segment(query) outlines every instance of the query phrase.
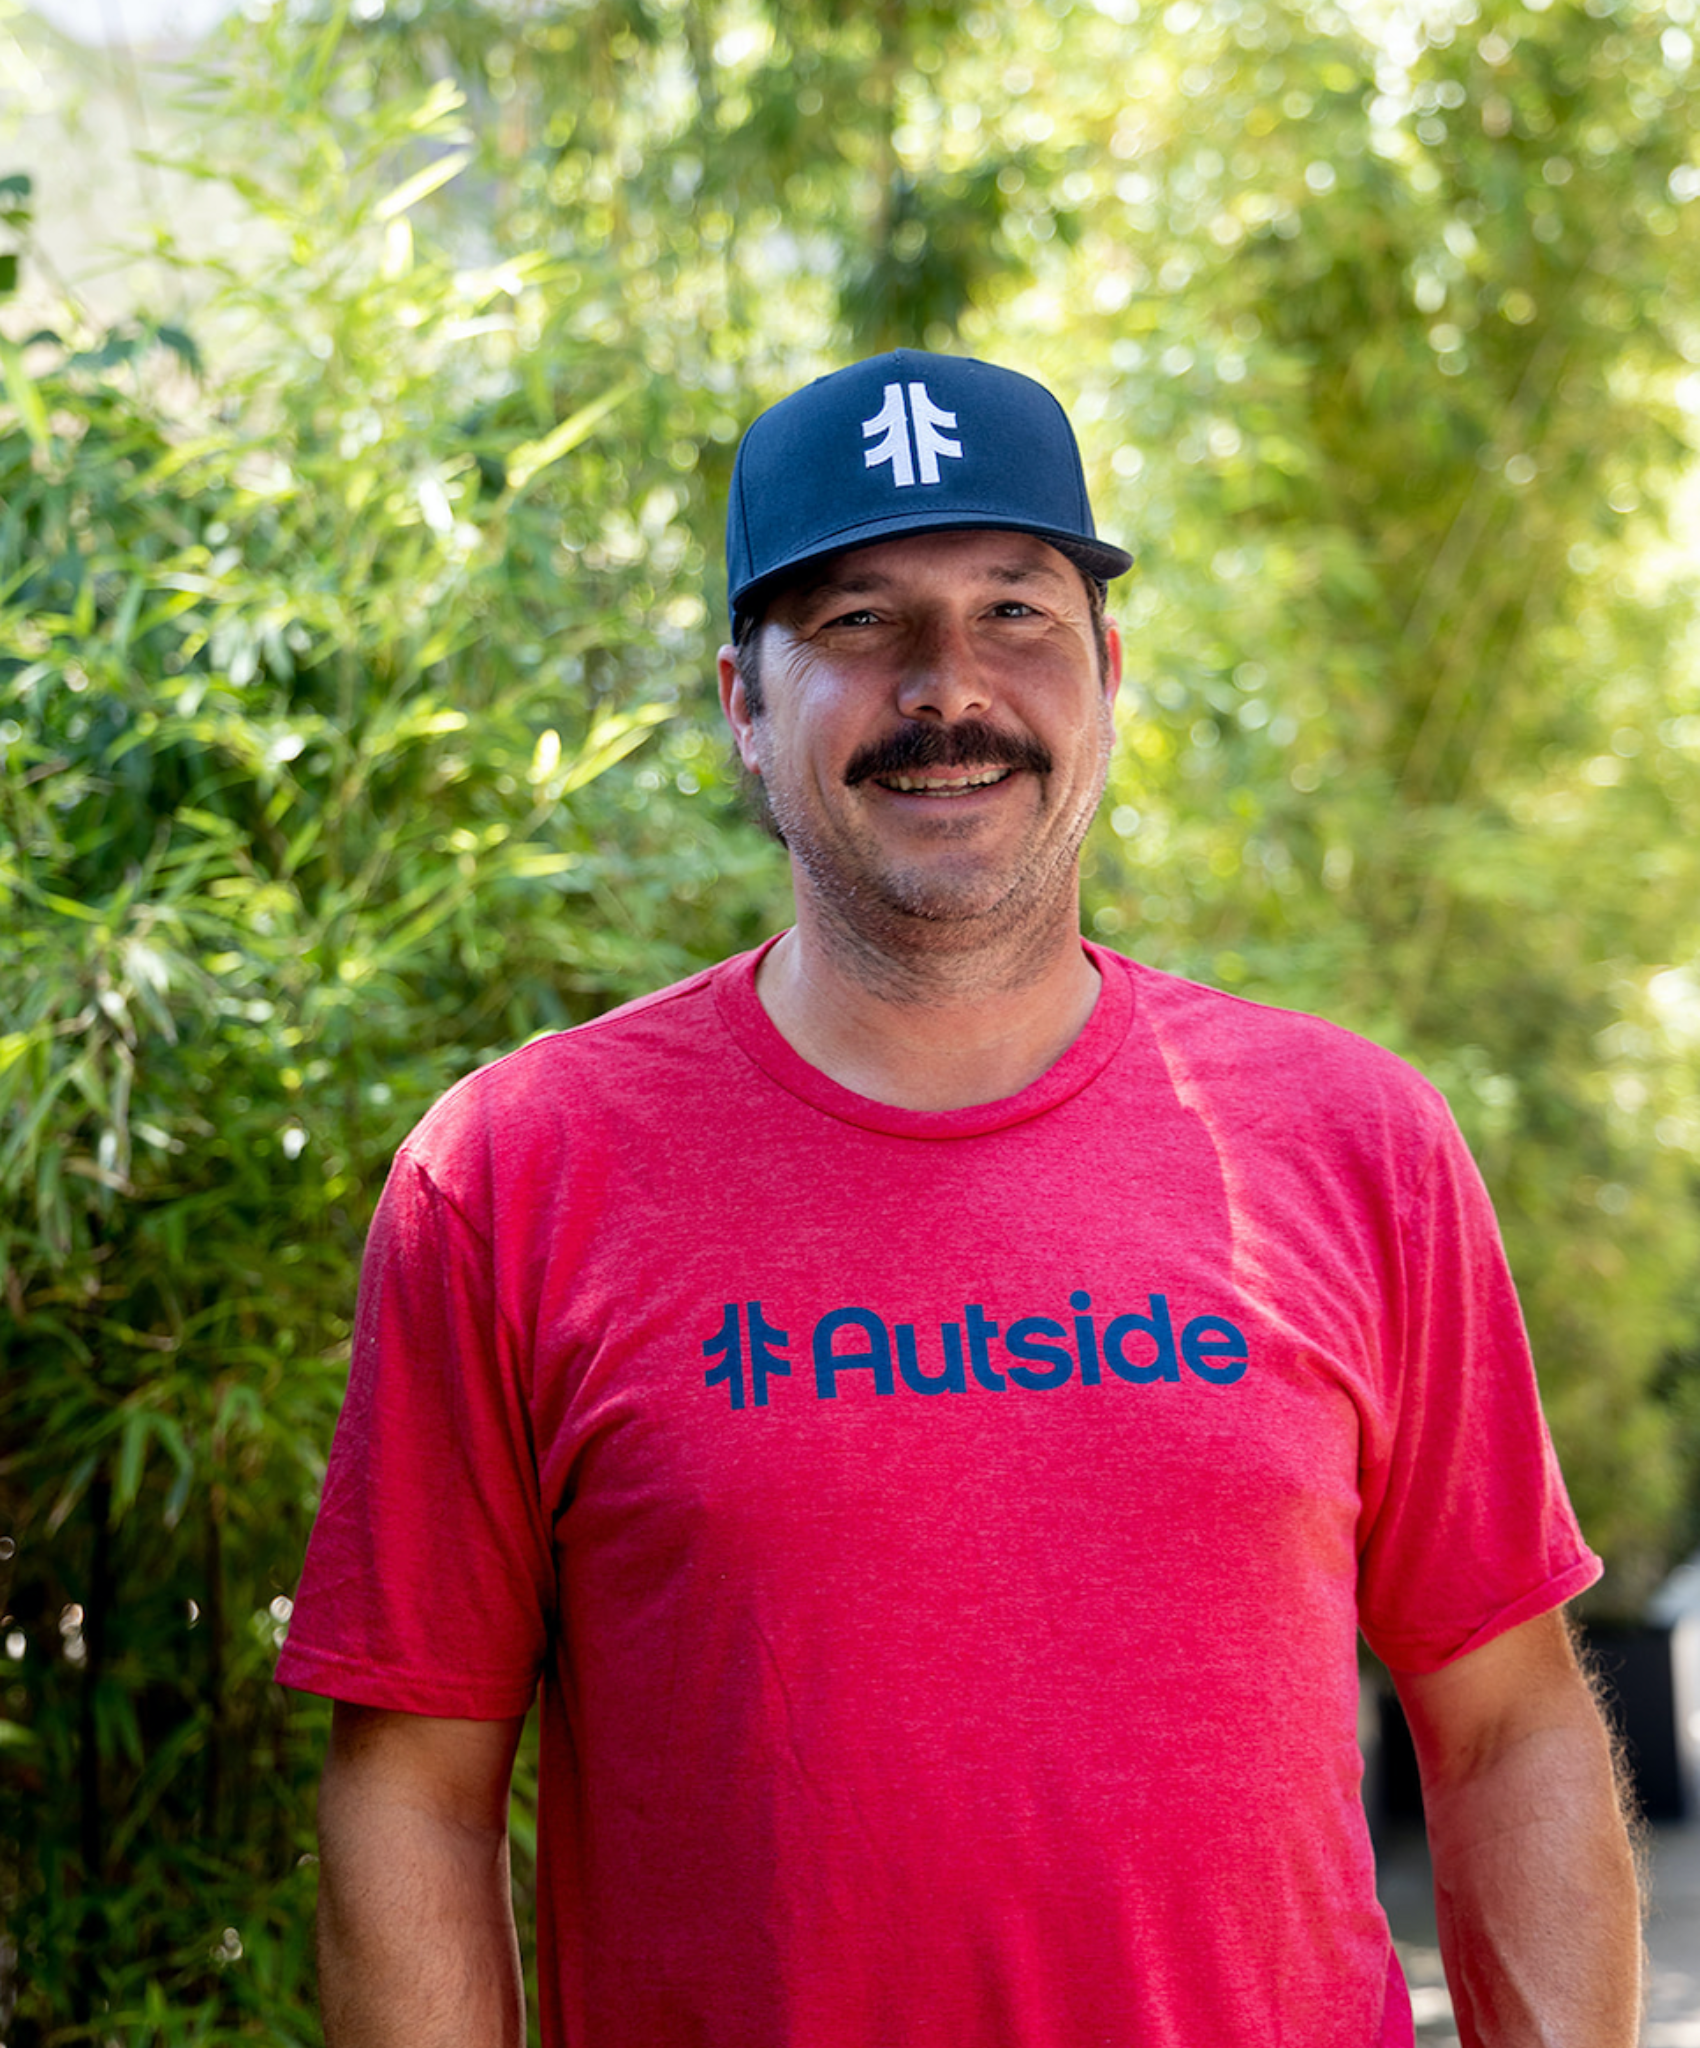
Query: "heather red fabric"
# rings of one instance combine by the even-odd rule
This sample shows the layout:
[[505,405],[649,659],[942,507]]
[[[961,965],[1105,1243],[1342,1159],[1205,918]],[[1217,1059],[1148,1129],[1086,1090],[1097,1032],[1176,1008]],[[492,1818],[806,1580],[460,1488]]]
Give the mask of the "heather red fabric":
[[1241,1002],[1089,948],[1103,983],[1089,1027],[1058,1064],[1017,1098],[945,1114],[911,1113],[854,1096],[799,1060],[766,1020],[748,955],[474,1074],[434,1108],[399,1155],[368,1246],[348,1398],[279,1676],[292,1686],[426,1715],[512,1716],[543,1686],[541,1972],[545,2040],[594,2048],[1197,2048],[1203,2041],[1383,2048],[1412,2041],[1410,2010],[1375,1894],[1355,1741],[1357,1628],[1393,1667],[1427,1671],[1575,1594],[1598,1573],[1569,1510],[1539,1413],[1523,1329],[1485,1193],[1438,1095],[1393,1057],[1324,1023]]

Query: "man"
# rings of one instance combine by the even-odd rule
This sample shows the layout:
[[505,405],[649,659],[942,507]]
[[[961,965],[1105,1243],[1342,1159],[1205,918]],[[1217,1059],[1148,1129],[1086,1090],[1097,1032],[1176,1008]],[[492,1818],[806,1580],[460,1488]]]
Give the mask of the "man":
[[994,366],[901,351],[821,380],[759,419],[739,451],[727,543],[735,643],[720,655],[722,704],[795,870],[797,924],[763,949],[484,1069],[439,1103],[399,1156],[368,1247],[350,1390],[281,1676],[339,1700],[321,1807],[322,1990],[332,2046],[514,2043],[523,2038],[504,1823],[520,1721],[542,1676],[539,1955],[544,2040],[607,2048],[1208,2048],[1244,2041],[1369,2048],[1412,2041],[1411,2010],[1374,1893],[1355,1742],[1358,1627],[1396,1673],[1422,1763],[1448,1969],[1465,2042],[1627,2048],[1637,2026],[1637,1896],[1606,1740],[1557,1610],[1597,1574],[1568,1509],[1539,1415],[1519,1315],[1481,1186],[1437,1096],[1395,1059],[1331,1027],[1174,981],[1082,942],[1077,852],[1103,785],[1121,654],[1101,588],[1130,558],[1096,537],[1071,430],[1043,388]]

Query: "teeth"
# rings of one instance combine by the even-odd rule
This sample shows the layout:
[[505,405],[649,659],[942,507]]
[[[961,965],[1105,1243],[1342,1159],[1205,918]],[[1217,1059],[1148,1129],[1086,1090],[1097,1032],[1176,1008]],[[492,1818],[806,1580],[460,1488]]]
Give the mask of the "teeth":
[[992,784],[1004,779],[1009,771],[1001,766],[952,776],[932,775],[893,775],[880,778],[882,785],[897,792],[949,793]]

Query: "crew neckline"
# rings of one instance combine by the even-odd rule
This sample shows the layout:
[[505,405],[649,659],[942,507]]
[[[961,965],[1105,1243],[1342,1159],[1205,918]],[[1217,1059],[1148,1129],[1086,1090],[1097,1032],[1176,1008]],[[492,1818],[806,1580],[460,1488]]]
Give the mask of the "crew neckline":
[[942,1111],[918,1110],[879,1101],[845,1087],[802,1058],[772,1023],[756,991],[756,979],[762,962],[782,933],[753,951],[726,961],[713,977],[720,1018],[740,1048],[772,1081],[809,1106],[842,1122],[881,1133],[924,1140],[940,1140],[979,1135],[1016,1125],[1048,1112],[1086,1088],[1104,1070],[1125,1039],[1135,1010],[1132,980],[1126,961],[1082,938],[1082,948],[1099,975],[1099,994],[1085,1026],[1059,1059],[1016,1095]]

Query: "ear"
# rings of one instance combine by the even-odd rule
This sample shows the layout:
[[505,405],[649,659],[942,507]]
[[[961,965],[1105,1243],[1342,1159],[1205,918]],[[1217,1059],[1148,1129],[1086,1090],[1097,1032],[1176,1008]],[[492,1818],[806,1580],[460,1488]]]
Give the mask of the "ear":
[[1105,646],[1106,654],[1104,688],[1107,701],[1113,703],[1119,691],[1123,675],[1123,646],[1118,624],[1113,618],[1105,621]]
[[749,710],[743,679],[739,670],[735,647],[725,644],[719,651],[717,662],[720,705],[730,727],[739,757],[746,769],[759,776],[759,760],[755,742],[755,722]]

